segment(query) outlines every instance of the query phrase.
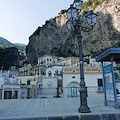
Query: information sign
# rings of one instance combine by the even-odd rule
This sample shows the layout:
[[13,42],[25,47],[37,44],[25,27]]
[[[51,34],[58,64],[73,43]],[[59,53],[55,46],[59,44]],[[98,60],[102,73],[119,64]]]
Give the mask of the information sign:
[[114,101],[114,91],[113,86],[112,73],[111,65],[109,65],[107,66],[104,67],[104,72],[106,87],[106,97],[108,101]]

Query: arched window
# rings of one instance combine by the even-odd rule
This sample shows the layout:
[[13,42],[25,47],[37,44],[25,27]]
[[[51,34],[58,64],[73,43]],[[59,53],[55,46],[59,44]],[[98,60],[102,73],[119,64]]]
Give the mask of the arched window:
[[52,74],[50,70],[48,73],[49,78],[51,75],[52,77]]
[[75,78],[75,76],[74,76],[71,78]]
[[72,72],[76,72],[76,70],[72,70]]
[[101,72],[100,68],[98,71],[99,72]]

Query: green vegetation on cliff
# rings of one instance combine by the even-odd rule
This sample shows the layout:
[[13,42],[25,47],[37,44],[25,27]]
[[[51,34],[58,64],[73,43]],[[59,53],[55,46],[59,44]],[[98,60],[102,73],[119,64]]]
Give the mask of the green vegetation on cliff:
[[2,65],[4,70],[8,70],[10,67],[11,66],[18,66],[19,64],[19,53],[17,48],[13,47],[1,47],[0,50],[0,67],[1,69]]
[[60,13],[57,14],[60,16],[66,12],[68,10],[65,9],[63,10],[61,10]]
[[82,8],[85,9],[89,7],[90,7],[94,10],[96,7],[96,6],[101,4],[106,1],[107,2],[111,1],[109,0],[89,0],[85,2],[84,1]]

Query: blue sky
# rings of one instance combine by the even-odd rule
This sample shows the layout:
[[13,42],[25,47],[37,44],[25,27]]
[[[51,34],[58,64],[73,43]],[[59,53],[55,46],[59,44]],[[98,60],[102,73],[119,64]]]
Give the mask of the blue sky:
[[[56,17],[61,10],[69,8],[70,4],[74,3],[73,2],[73,0],[35,0],[0,0],[0,36],[7,39],[9,41],[13,43],[22,43],[27,45],[29,41],[29,36],[40,26],[44,25],[45,21],[50,19]],[[85,0],[84,0],[82,1],[87,1]]]

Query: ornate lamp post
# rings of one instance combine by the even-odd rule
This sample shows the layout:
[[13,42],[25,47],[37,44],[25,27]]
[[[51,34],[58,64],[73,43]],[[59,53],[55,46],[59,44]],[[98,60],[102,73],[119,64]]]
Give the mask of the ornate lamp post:
[[92,29],[85,28],[84,26],[84,29],[81,25],[81,15],[78,14],[81,12],[82,6],[83,1],[79,0],[74,0],[73,4],[70,7],[67,11],[68,22],[67,23],[68,29],[78,30],[77,31],[79,43],[79,52],[80,68],[80,90],[79,88],[80,96],[80,107],[78,108],[78,112],[84,113],[88,113],[90,112],[90,108],[87,105],[87,88],[85,84],[84,77],[83,59],[82,50],[82,40],[81,29],[85,31],[86,32],[90,32],[88,31],[92,30],[93,27],[96,23],[97,15],[91,11],[86,15],[87,20],[88,24],[91,28]]

